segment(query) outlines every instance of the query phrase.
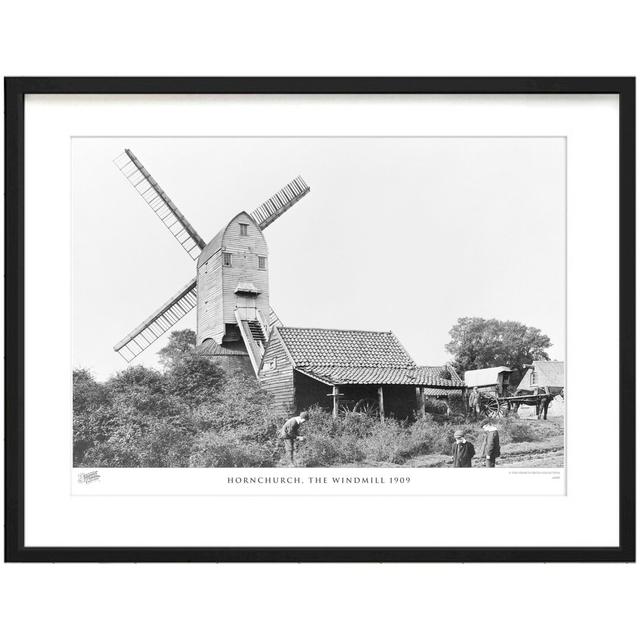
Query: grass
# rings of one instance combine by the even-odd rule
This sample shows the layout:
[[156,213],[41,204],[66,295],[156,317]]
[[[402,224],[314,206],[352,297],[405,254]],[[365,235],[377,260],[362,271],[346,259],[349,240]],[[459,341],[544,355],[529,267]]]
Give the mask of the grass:
[[[449,460],[454,439],[453,434],[457,429],[463,429],[468,440],[479,444],[484,421],[476,422],[468,421],[459,416],[444,420],[439,416],[427,415],[426,419],[400,421],[388,417],[383,425],[376,416],[349,413],[334,420],[328,413],[314,407],[310,412],[310,420],[304,426],[302,432],[306,440],[301,443],[296,459],[296,465],[305,467],[413,465],[415,461],[434,455],[435,466],[444,466],[445,460]],[[550,422],[527,421],[514,417],[507,417],[492,421],[498,427],[501,443],[507,453],[522,447],[526,451],[544,452],[546,448],[544,441],[551,438],[555,443],[549,450],[557,450],[559,438],[563,433],[562,421]],[[288,465],[288,460],[282,455],[277,464]]]
[[[211,366],[198,360],[179,361],[180,372],[161,372],[135,367],[105,383],[97,383],[85,370],[74,371],[74,461],[77,467],[205,467],[246,468],[287,466],[291,463],[278,433],[287,416],[273,409],[272,400],[252,379],[225,375],[213,368],[219,382],[203,391],[202,379],[211,380]],[[310,419],[300,430],[304,440],[299,443],[295,458],[295,466],[314,467],[367,466],[444,466],[450,463],[454,431],[463,428],[469,441],[478,444],[482,435],[482,422],[469,421],[462,415],[446,415],[445,408],[430,400],[426,417],[400,420],[387,416],[382,425],[374,407],[362,407],[360,412],[344,411],[337,418],[317,407],[309,409]],[[563,428],[554,421],[542,422],[510,416],[495,421],[505,452],[511,445],[528,444],[537,445],[563,433]]]

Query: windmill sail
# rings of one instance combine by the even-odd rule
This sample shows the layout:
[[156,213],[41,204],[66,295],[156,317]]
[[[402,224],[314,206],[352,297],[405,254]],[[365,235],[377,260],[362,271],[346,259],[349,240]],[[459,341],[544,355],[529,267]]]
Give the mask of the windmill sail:
[[205,244],[203,240],[136,157],[128,148],[123,153],[115,159],[114,163],[186,251],[195,261]]
[[300,176],[299,176],[250,213],[251,217],[255,220],[259,227],[263,230],[309,192],[310,188]]
[[114,350],[122,356],[126,361],[130,362],[181,319],[192,309],[196,306],[197,301],[196,286],[196,279],[194,278],[153,314],[114,346]]

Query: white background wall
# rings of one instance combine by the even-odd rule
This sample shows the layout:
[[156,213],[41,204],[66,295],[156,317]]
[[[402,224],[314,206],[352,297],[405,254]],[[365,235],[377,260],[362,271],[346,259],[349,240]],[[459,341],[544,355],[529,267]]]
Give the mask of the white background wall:
[[[3,75],[633,75],[640,71],[636,3],[619,1],[514,3],[506,1],[464,2],[324,2],[305,8],[302,2],[138,2],[114,0],[108,3],[54,2],[15,2],[1,10],[0,58]],[[1,629],[10,638],[220,638],[276,637],[280,638],[469,636],[486,638],[630,637],[636,630],[640,571],[637,566],[366,565],[362,566],[211,566],[61,565],[0,567]]]

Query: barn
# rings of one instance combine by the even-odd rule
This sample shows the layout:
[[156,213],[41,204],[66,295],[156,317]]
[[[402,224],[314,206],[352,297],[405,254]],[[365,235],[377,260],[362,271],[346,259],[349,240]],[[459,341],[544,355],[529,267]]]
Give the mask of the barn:
[[533,391],[536,389],[548,389],[549,392],[556,394],[563,392],[565,384],[565,373],[563,361],[534,361],[527,369],[518,387],[518,391]]
[[451,380],[455,386],[444,388],[437,386],[426,386],[423,391],[426,397],[438,399],[456,399],[461,400],[463,395],[465,386],[464,382],[459,376],[453,367],[449,365],[443,365],[439,366],[418,366],[417,369],[421,374],[431,378],[433,380]]
[[259,376],[261,386],[272,394],[278,407],[287,411],[300,411],[317,404],[337,415],[340,406],[353,408],[359,403],[370,403],[379,406],[381,419],[385,416],[408,417],[414,412],[424,413],[424,395],[463,389],[463,383],[456,377],[438,377],[443,368],[418,367],[392,332],[285,327],[280,325],[272,330],[262,361]]

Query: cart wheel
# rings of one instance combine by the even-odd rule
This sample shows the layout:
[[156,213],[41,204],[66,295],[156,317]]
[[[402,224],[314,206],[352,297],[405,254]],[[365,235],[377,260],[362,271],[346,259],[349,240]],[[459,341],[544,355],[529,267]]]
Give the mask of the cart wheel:
[[484,400],[483,412],[487,417],[492,418],[502,417],[506,415],[508,408],[508,403],[499,401],[496,397],[486,397]]
[[486,416],[490,418],[494,418],[498,416],[499,410],[499,404],[498,400],[494,397],[485,397],[483,403],[483,412]]

